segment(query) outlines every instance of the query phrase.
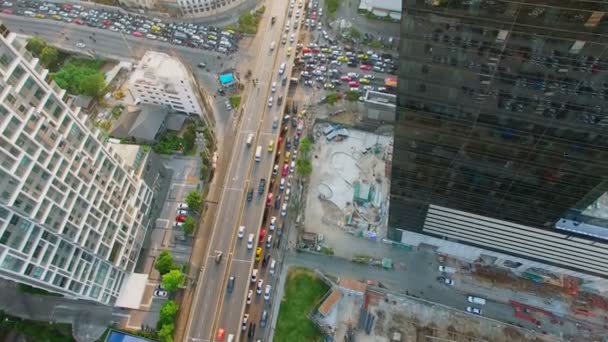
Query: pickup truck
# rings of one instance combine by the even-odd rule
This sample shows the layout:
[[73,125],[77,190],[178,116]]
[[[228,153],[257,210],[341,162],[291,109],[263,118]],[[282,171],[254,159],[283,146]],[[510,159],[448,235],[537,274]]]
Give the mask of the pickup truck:
[[455,273],[458,271],[455,268],[447,266],[441,265],[439,265],[438,269],[440,272],[447,273]]

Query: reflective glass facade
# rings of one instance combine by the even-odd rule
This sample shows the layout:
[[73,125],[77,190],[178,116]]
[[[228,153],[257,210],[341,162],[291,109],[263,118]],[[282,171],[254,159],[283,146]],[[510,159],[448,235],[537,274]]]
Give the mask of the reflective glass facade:
[[572,1],[554,0],[538,1],[464,0],[403,0],[397,118],[390,209],[390,238],[399,239],[399,234],[394,228],[421,231],[429,205],[433,204],[536,227],[551,228],[560,217],[580,218],[580,212],[608,189],[608,75],[608,3],[596,1]]

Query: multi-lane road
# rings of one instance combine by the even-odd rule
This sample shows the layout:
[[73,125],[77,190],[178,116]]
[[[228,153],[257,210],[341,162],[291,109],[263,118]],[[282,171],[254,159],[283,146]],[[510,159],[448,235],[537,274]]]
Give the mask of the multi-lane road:
[[[260,268],[259,279],[264,279],[264,284],[275,284],[268,272],[253,260],[256,247],[247,250],[246,243],[247,235],[253,232],[257,244],[265,206],[265,200],[269,185],[276,151],[268,152],[268,142],[277,140],[281,128],[272,128],[275,116],[281,120],[284,104],[279,105],[277,100],[279,96],[287,97],[288,81],[285,86],[281,86],[281,77],[289,78],[296,42],[280,45],[281,36],[285,33],[298,35],[298,30],[289,25],[289,31],[285,29],[288,2],[275,2],[270,4],[259,28],[264,33],[255,49],[256,59],[254,63],[252,79],[258,80],[246,98],[234,141],[226,142],[226,146],[232,145],[232,154],[217,210],[207,255],[198,280],[189,321],[185,336],[187,341],[214,341],[219,329],[224,329],[226,334],[245,335],[240,329],[244,311],[250,313],[249,322],[259,323],[261,312],[271,304],[260,295],[255,295],[251,305],[246,305],[246,296],[250,287],[256,288],[250,281],[251,269]],[[225,55],[218,59],[216,53],[175,46],[160,42],[143,40],[121,34],[67,23],[4,15],[0,15],[5,23],[16,33],[39,36],[53,44],[76,50],[76,42],[83,42],[87,46],[81,52],[107,57],[123,58],[136,60],[148,49],[178,54],[182,60],[193,66],[201,62],[220,64],[225,61]],[[235,289],[229,294],[226,290],[228,276],[236,276]],[[266,191],[261,195],[256,194],[260,178],[266,178]],[[262,158],[260,162],[254,162],[255,149],[258,145],[262,147]],[[247,228],[244,239],[237,239],[237,229],[241,224]],[[254,200],[246,202],[246,193],[249,188],[254,188]],[[248,147],[245,142],[251,132],[255,135],[254,142]],[[256,338],[262,338],[266,335],[258,323]],[[277,74],[281,63],[287,63],[284,75]],[[290,45],[293,51],[291,58],[286,57],[286,50]],[[277,83],[277,93],[271,93],[272,81]],[[216,262],[216,252],[222,252],[222,261]],[[268,106],[268,96],[274,96],[273,106]],[[281,226],[279,212],[273,214],[278,217],[277,228]],[[277,18],[275,25],[270,24],[273,16]],[[275,48],[271,51],[270,46],[274,40]],[[273,252],[264,248],[264,254]]]
[[[254,234],[257,243],[261,226],[267,190],[260,196],[257,191],[261,177],[267,180],[266,189],[270,186],[271,170],[275,162],[275,151],[268,152],[269,141],[276,141],[281,127],[273,128],[273,122],[275,115],[280,121],[283,105],[278,105],[277,100],[280,95],[286,98],[287,85],[281,87],[281,77],[289,75],[291,63],[287,61],[285,47],[277,43],[271,52],[271,42],[279,42],[284,33],[288,2],[271,2],[259,27],[264,35],[256,48],[257,56],[252,78],[257,79],[257,83],[246,96],[244,111],[235,140],[226,180],[221,197],[207,255],[197,286],[186,334],[189,341],[204,341],[215,340],[219,330],[223,329],[226,335],[230,334],[246,336],[247,332],[240,330],[244,311],[250,314],[248,323],[258,323],[263,307],[269,304],[261,295],[254,294],[252,304],[246,306],[246,297],[250,287],[255,290],[255,284],[250,282],[251,271],[254,267],[259,269],[258,279],[263,279],[265,284],[274,283],[266,270],[254,263],[255,247],[247,250],[247,235]],[[236,278],[234,290],[230,293],[226,291],[228,279],[231,275]],[[260,162],[254,162],[254,156],[257,145],[262,147],[262,157]],[[242,225],[246,227],[245,237],[241,240],[237,236],[237,228]],[[288,65],[285,75],[279,76],[278,71],[280,65],[286,61]],[[254,199],[250,202],[246,202],[246,194],[249,189],[254,189]],[[250,147],[245,142],[249,134],[254,134],[255,138]],[[264,336],[264,332],[258,324],[255,335],[259,338]],[[277,82],[277,91],[273,94],[271,90],[271,82]],[[274,101],[272,106],[268,106],[268,97],[273,95]],[[219,251],[224,257],[217,263],[216,256]],[[271,25],[271,16],[277,17],[276,23]],[[296,33],[290,25],[289,34]],[[295,51],[295,42],[289,45]]]

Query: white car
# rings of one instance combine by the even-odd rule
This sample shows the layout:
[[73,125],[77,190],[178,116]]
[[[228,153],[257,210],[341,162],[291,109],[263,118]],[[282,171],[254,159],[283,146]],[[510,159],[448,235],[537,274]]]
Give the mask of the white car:
[[269,230],[271,231],[275,231],[274,230],[276,226],[276,220],[277,220],[276,216],[272,216],[270,222]]
[[290,41],[292,44],[295,40],[295,34],[291,34],[290,37]]
[[188,210],[189,207],[188,206],[186,203],[179,203],[177,207],[177,208],[182,209]]
[[287,213],[287,203],[283,203],[281,210],[281,216],[285,217]]
[[154,291],[154,295],[157,297],[161,297],[163,298],[167,297],[168,293],[167,291],[160,289],[158,289]]
[[243,317],[242,325],[242,329],[243,331],[247,330],[247,323],[248,321],[249,315],[247,312]]
[[273,103],[273,98],[271,95],[268,100],[268,107],[272,107]]
[[251,304],[253,294],[253,290],[249,289],[251,290],[248,291],[246,304]]
[[262,294],[263,288],[263,279],[260,279],[257,284],[257,288],[256,293],[258,294]]
[[467,312],[478,315],[482,315],[482,310],[478,308],[469,306],[466,309]]
[[271,289],[271,285],[267,284],[265,290],[264,294],[264,298],[265,300],[269,300],[270,299]]
[[86,46],[87,45],[81,42],[77,42],[76,45],[76,47],[81,48],[85,48]]
[[253,283],[255,283],[257,280],[258,269],[254,269],[252,270],[251,281]]
[[252,233],[250,233],[248,237],[247,245],[247,249],[252,249],[253,247],[254,238],[254,234]]
[[485,305],[486,303],[486,299],[479,297],[469,295],[467,298],[468,302],[480,305]]
[[284,177],[282,177],[280,181],[279,188],[279,189],[282,193],[283,190],[284,192],[285,186],[286,181]]
[[184,216],[188,215],[188,211],[184,209],[177,209],[177,211],[176,211],[178,216],[180,215],[184,215]]
[[271,88],[271,92],[273,92],[273,94],[276,90],[276,82],[273,82]]
[[284,202],[287,203],[289,201],[291,189],[289,188],[287,188],[285,192],[284,198]]
[[238,230],[238,238],[241,239],[244,237],[245,231],[245,226],[240,226]]

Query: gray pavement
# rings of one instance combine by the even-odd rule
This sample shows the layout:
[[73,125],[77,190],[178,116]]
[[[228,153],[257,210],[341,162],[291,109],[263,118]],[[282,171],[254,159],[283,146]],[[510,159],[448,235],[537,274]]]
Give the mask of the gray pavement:
[[[346,20],[359,30],[360,32],[372,34],[377,36],[392,37],[399,38],[399,23],[394,23],[386,21],[369,19],[358,13],[358,7],[361,0],[342,0],[334,20]],[[327,22],[328,18],[327,16],[323,20]]]

